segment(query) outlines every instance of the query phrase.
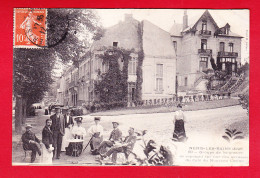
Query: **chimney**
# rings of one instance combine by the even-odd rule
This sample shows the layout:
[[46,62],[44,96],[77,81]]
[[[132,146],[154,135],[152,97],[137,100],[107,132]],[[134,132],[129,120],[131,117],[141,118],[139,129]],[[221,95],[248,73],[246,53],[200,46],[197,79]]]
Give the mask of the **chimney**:
[[133,15],[131,14],[125,14],[125,21],[129,21],[133,19]]
[[183,30],[187,28],[188,26],[188,19],[187,10],[184,10],[183,23]]

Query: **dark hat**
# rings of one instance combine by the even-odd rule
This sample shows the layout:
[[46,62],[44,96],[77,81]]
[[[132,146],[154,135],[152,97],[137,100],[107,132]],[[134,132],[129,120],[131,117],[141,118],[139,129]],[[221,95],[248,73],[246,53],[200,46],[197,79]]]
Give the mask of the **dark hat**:
[[177,106],[177,108],[182,108],[182,105],[179,103]]
[[114,121],[113,123],[112,121],[112,124],[117,123],[115,124],[119,125],[119,123]]
[[83,118],[81,117],[76,117],[74,120],[77,122],[81,122],[82,123]]
[[100,122],[101,118],[99,117],[94,117],[94,120],[99,120]]

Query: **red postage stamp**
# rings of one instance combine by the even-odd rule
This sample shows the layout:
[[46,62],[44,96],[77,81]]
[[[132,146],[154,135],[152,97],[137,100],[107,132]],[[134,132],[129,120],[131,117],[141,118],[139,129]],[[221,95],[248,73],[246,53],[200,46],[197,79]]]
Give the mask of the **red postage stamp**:
[[20,8],[15,8],[14,11],[14,47],[31,48],[35,48],[44,47],[46,44],[47,33],[46,32],[46,25],[47,9],[40,9]]

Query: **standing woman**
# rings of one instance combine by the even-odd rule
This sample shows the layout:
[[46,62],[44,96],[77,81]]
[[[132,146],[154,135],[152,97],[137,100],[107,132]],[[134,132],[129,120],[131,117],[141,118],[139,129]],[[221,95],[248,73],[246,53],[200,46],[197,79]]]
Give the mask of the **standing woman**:
[[70,112],[69,108],[65,107],[67,108],[63,108],[64,112],[65,128],[65,132],[62,143],[61,151],[66,151],[66,146],[67,148],[69,144],[68,140],[72,138],[72,134],[71,131],[74,124],[72,117],[70,114]]
[[177,106],[177,112],[176,110],[175,115],[173,121],[174,127],[173,140],[176,141],[182,142],[187,140],[184,124],[186,120],[186,118],[184,112],[182,110],[182,106],[183,105],[179,104]]

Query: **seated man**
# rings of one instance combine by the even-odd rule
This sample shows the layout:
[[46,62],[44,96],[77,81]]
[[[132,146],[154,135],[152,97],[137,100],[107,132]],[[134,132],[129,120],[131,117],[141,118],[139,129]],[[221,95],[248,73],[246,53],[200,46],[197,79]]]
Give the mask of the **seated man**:
[[28,124],[27,126],[26,124],[26,132],[22,135],[22,139],[23,145],[24,150],[32,150],[31,159],[31,163],[33,163],[35,161],[36,157],[36,152],[38,152],[39,156],[41,156],[40,143],[39,145],[40,141],[31,130],[32,126]]
[[99,152],[103,153],[106,149],[107,147],[111,147],[117,142],[121,142],[122,140],[122,133],[119,128],[118,129],[119,123],[117,122],[112,122],[113,126],[113,131],[112,131],[108,140],[102,142],[98,148],[97,150],[98,154]]
[[136,141],[136,136],[134,134],[134,128],[130,127],[129,132],[128,130],[129,136],[127,136],[123,142],[123,143],[118,144],[120,143],[114,145],[106,154],[100,154],[102,158],[104,158],[109,157],[112,153],[112,160],[113,164],[116,164],[117,158],[117,153],[124,153],[127,159],[128,159],[128,157],[132,151]]

